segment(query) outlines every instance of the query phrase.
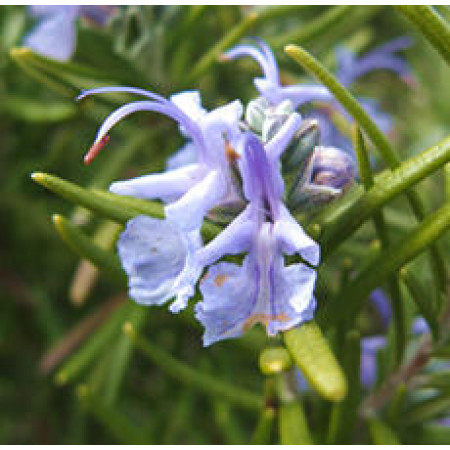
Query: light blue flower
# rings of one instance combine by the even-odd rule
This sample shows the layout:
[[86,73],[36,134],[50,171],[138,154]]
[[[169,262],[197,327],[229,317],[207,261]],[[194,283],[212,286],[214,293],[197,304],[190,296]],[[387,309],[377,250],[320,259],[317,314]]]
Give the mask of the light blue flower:
[[269,143],[264,147],[260,139],[251,133],[246,133],[240,164],[245,196],[249,203],[245,210],[211,242],[197,252],[197,259],[204,265],[210,265],[225,255],[246,253],[242,266],[224,261],[210,267],[199,287],[204,300],[196,305],[196,316],[205,327],[204,345],[209,345],[216,341],[239,336],[257,322],[264,324],[270,336],[312,319],[316,304],[313,293],[316,276],[315,270],[302,262],[285,266],[284,255],[298,254],[311,265],[318,265],[320,255],[319,246],[308,236],[290,214],[282,201],[284,187],[279,168],[279,159],[299,124],[300,116],[294,114],[290,123],[285,125]]
[[82,16],[94,22],[99,25],[104,25],[111,15],[115,7],[103,5],[63,5],[59,6],[55,5],[32,5],[28,10],[30,15],[39,21],[33,30],[28,34],[24,40],[24,46],[28,47],[34,51],[47,57],[62,61],[68,61],[75,51],[76,39],[76,30],[75,23],[78,17]]
[[128,115],[140,111],[154,111],[168,116],[178,122],[184,135],[190,138],[191,144],[183,150],[178,162],[168,164],[174,169],[161,173],[151,174],[125,181],[115,182],[110,186],[110,190],[117,194],[147,199],[160,199],[166,202],[165,211],[166,218],[185,231],[192,231],[200,227],[207,212],[220,204],[241,200],[239,190],[234,181],[230,168],[230,164],[236,156],[234,149],[241,134],[238,124],[244,110],[241,103],[236,101],[207,112],[201,107],[198,93],[190,91],[175,95],[169,100],[150,92],[133,88],[109,87],[90,90],[80,94],[79,99],[92,94],[111,92],[126,92],[147,97],[151,100],[131,102],[119,108],[106,119],[99,130],[94,144],[86,159],[91,160],[91,154],[95,155],[104,144],[110,129],[119,121]]

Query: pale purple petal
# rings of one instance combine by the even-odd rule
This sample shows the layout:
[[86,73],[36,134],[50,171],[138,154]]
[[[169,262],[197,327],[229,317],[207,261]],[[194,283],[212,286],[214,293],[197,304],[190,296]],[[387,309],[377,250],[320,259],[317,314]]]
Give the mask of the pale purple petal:
[[269,158],[273,161],[278,160],[292,140],[295,134],[299,130],[302,120],[300,114],[296,113],[292,113],[280,129],[270,141],[265,145],[265,149],[267,153]]
[[262,274],[257,262],[249,255],[245,259],[241,268],[237,265],[224,262],[211,266],[200,286],[203,297],[203,301],[196,306],[196,318],[205,326],[204,345],[207,346],[216,341],[239,336],[257,323],[261,323],[265,325],[269,334],[275,334],[280,331],[289,329],[305,321],[311,320],[316,304],[313,294],[316,273],[311,269],[303,265],[283,266],[283,259],[281,255],[275,260],[268,277]]
[[203,340],[204,346],[208,346],[217,341],[239,336],[253,324],[246,325],[246,321],[250,316],[256,301],[257,289],[255,268],[249,261],[248,257],[244,260],[242,268],[235,264],[224,262],[219,263],[210,267],[200,284],[200,290],[204,299],[196,305],[196,318],[201,322],[205,329]]
[[274,234],[279,241],[283,252],[289,255],[297,253],[306,261],[315,266],[319,264],[320,258],[320,247],[313,239],[309,237],[298,223],[291,215],[285,206],[282,204],[279,212],[280,216],[276,221],[274,227]]
[[333,100],[334,98],[330,91],[326,87],[319,85],[312,85],[300,84],[298,85],[282,86],[278,94],[283,100],[287,99],[291,101],[296,108],[306,103],[315,101],[319,101],[328,102]]
[[386,346],[386,338],[382,336],[373,336],[362,339],[361,343],[362,347],[361,352],[361,369],[360,376],[362,385],[369,390],[375,383],[377,378],[377,352]]
[[85,18],[90,20],[94,22],[100,26],[105,26],[108,21],[114,13],[118,7],[110,5],[82,5],[80,8],[80,14]]
[[182,111],[193,121],[197,121],[207,114],[207,110],[202,107],[200,93],[197,91],[186,91],[179,93],[175,94],[170,97],[170,101],[173,103]]
[[203,219],[207,212],[219,203],[226,193],[227,186],[223,177],[218,171],[211,170],[202,180],[193,186],[182,196],[176,202],[168,204],[165,208],[166,217],[174,223],[177,223],[180,228],[186,231],[190,231],[201,227]]
[[371,292],[369,299],[375,306],[380,316],[383,326],[387,327],[391,321],[392,313],[390,302],[388,298],[382,289],[378,288]]
[[422,317],[415,318],[411,326],[411,330],[412,334],[418,335],[426,333],[430,333],[430,329],[428,324],[426,320]]
[[189,142],[174,153],[166,162],[166,170],[170,171],[176,169],[192,164],[196,163],[198,159],[197,156],[197,151],[196,147],[193,143]]
[[[129,277],[129,296],[137,302],[145,305],[162,304],[177,294],[176,283],[179,276],[185,269],[188,253],[193,251],[192,243],[188,244],[184,235],[166,221],[143,216],[139,216],[127,222],[125,231],[121,234],[118,243],[118,250],[123,266]],[[196,245],[202,245],[199,240]]]
[[263,52],[259,49],[253,46],[247,45],[238,45],[224,53],[224,57],[231,60],[245,56],[249,56],[257,62],[261,68],[265,76],[269,82],[275,84],[279,84],[278,68],[272,54],[269,49],[269,55]]
[[24,46],[28,47],[32,50],[47,57],[62,61],[66,61],[70,59],[75,49],[75,37],[76,33],[75,26],[76,12],[72,10],[60,13],[44,18],[24,40]]
[[131,196],[146,199],[151,199],[180,198],[200,180],[203,174],[196,163],[171,171],[151,174],[124,181],[113,182],[108,189],[115,194]]
[[233,255],[243,253],[249,251],[252,243],[252,238],[256,225],[252,216],[252,207],[250,205],[210,242],[197,252],[197,258],[204,266],[209,265],[217,261],[222,257],[226,255]]

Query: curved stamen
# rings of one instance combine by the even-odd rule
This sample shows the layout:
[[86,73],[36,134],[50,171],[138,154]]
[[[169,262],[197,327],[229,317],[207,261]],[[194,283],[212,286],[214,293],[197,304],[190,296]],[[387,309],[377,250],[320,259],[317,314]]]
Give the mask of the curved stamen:
[[[116,110],[107,117],[98,131],[94,146],[102,141],[112,127],[125,117],[138,111],[149,111],[158,112],[172,118],[185,128],[185,129],[197,146],[200,155],[205,156],[206,150],[202,134],[197,125],[193,122],[178,108],[170,102],[162,103],[147,101],[136,101],[124,105]],[[97,152],[95,148],[93,152],[95,156],[101,148]]]
[[137,88],[117,86],[113,86],[111,87],[103,87],[86,90],[84,90],[76,97],[76,101],[79,101],[91,95],[106,93],[112,93],[116,92],[121,93],[128,93],[146,97],[158,101],[162,103],[169,103],[169,100],[159,95],[149,91],[143,89]]

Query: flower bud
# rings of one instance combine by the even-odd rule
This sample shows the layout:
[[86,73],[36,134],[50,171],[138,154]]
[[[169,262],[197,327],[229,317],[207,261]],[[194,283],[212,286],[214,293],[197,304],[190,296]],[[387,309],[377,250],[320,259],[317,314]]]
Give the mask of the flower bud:
[[266,115],[266,110],[271,107],[269,103],[264,97],[258,97],[257,99],[251,100],[247,106],[245,113],[245,120],[248,125],[254,132],[258,133],[262,132],[263,125]]
[[291,171],[296,170],[300,171],[306,164],[315,147],[319,144],[320,136],[320,132],[317,120],[307,119],[302,122],[302,124],[289,145],[284,152],[282,162],[284,171]]
[[331,187],[335,189],[345,190],[353,181],[355,177],[355,164],[351,157],[343,151],[334,147],[326,147],[318,146],[314,152],[311,183],[317,185]]
[[355,175],[355,166],[351,157],[341,150],[333,147],[325,147],[319,146],[314,149],[314,153],[303,170],[298,176],[291,189],[288,195],[288,206],[293,210],[309,210],[317,206],[327,203],[341,195],[353,182]]

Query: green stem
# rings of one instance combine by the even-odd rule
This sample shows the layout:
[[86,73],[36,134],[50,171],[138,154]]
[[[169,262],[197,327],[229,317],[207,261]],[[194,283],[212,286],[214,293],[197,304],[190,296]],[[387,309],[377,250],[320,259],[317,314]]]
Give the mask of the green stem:
[[442,56],[450,64],[450,27],[444,18],[434,11],[432,7],[424,5],[398,5],[393,6],[410,21]]
[[343,357],[343,367],[348,380],[349,390],[347,397],[341,402],[334,404],[331,412],[327,440],[327,444],[336,444],[349,443],[355,424],[358,414],[358,410],[360,399],[360,336],[358,332],[354,331],[349,331],[345,337]]
[[97,358],[100,353],[119,331],[121,325],[129,313],[131,304],[127,302],[115,311],[108,320],[95,331],[89,339],[62,367],[55,375],[55,382],[60,385],[63,385],[77,377],[87,366]]
[[344,21],[349,12],[355,6],[343,5],[330,7],[327,11],[300,27],[293,31],[290,31],[276,37],[272,42],[275,47],[280,47],[289,42],[304,43],[312,40],[321,35],[326,30]]
[[325,327],[332,321],[339,321],[345,318],[351,317],[358,312],[360,302],[364,300],[374,288],[378,286],[393,273],[405,265],[412,259],[445,233],[450,226],[450,203],[447,203],[437,211],[431,214],[412,232],[407,235],[403,240],[387,249],[383,250],[371,265],[363,270],[350,286],[343,290],[339,295],[328,302],[319,313],[319,321]]
[[127,335],[144,354],[168,375],[191,387],[207,394],[223,398],[240,407],[251,409],[261,409],[263,405],[263,398],[257,394],[229,385],[218,380],[217,377],[208,375],[197,370],[179,361],[166,352],[149,341],[136,333],[131,323],[126,323],[124,327],[124,331]]
[[275,409],[269,406],[269,407],[264,408],[258,421],[257,425],[253,434],[250,441],[250,445],[259,445],[270,444],[271,437],[272,431],[274,424],[276,413]]

